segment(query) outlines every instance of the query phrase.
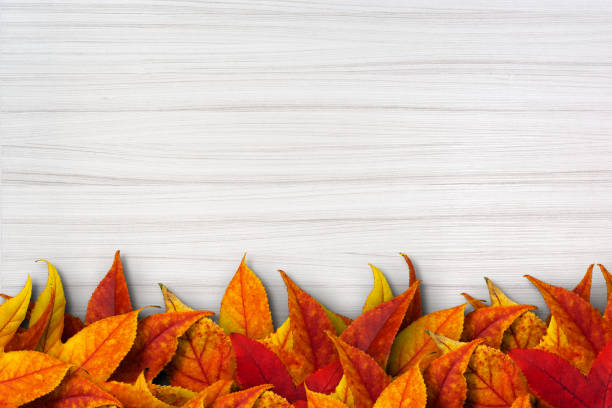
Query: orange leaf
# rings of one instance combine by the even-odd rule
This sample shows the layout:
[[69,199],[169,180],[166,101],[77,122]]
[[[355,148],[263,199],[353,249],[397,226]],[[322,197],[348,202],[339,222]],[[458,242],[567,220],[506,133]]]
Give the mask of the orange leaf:
[[[401,328],[407,327],[408,325],[422,316],[422,307],[421,294],[420,287],[417,287],[412,301],[407,311],[403,322]],[[416,272],[413,264],[410,258],[404,253],[400,253],[403,257],[407,264],[409,269],[409,286],[411,286],[417,282]]]
[[424,379],[427,386],[428,398],[428,407],[435,408],[462,408],[466,399],[467,385],[464,375],[472,355],[477,346],[484,340],[477,339],[443,355],[432,362],[428,367],[424,374]]
[[412,301],[420,283],[418,281],[402,294],[364,313],[356,319],[353,322],[342,334],[340,338],[345,342],[353,346],[365,351],[377,361],[381,367],[385,367],[396,334],[404,318],[407,309]]
[[275,353],[287,368],[294,382],[298,384],[302,382],[309,374],[313,370],[312,363],[305,364],[302,353],[293,350],[293,336],[291,329],[290,319],[286,319],[284,323],[273,333],[265,339],[260,341]]
[[336,398],[332,396],[312,391],[306,389],[306,393],[308,402],[308,408],[347,408],[347,405],[342,402]]
[[212,408],[251,408],[263,392],[271,388],[271,385],[261,385],[249,388],[239,392],[229,394],[222,396],[216,400],[212,406]]
[[[307,375],[331,362],[337,357],[332,343],[325,331],[336,332],[322,306],[311,296],[296,285],[283,271],[279,271],[284,279],[288,293],[289,317],[293,341],[293,350],[302,355],[304,367],[304,374]],[[299,378],[297,382],[301,382],[304,378]]]
[[403,374],[390,383],[382,392],[374,404],[374,408],[425,408],[427,398],[427,394],[424,381],[420,371],[419,366],[415,364]]
[[105,389],[119,400],[124,408],[174,408],[174,407],[156,398],[151,392],[142,372],[138,377],[134,384],[112,381],[104,383],[103,388]]
[[81,319],[77,317],[71,315],[65,312],[64,320],[64,324],[61,341],[66,342],[70,338],[83,329],[85,326]]
[[500,346],[503,336],[505,330],[509,328],[516,319],[529,310],[537,309],[535,306],[527,305],[515,305],[513,306],[492,306],[475,310],[466,315],[464,332],[462,336],[463,340],[472,340],[478,338],[483,338],[488,345],[495,348]]
[[17,332],[6,346],[5,351],[29,350],[34,350],[38,344],[44,330],[47,326],[50,318],[54,300],[55,297],[53,292],[48,305],[40,319],[32,326],[25,330]]
[[[182,336],[178,340],[177,350],[171,362],[166,370],[171,384],[189,389],[198,392],[215,382],[222,379],[233,380],[236,367],[235,358],[232,351],[232,344],[230,339],[222,328],[209,319],[205,318],[198,321]],[[164,298],[167,312],[184,312],[193,310],[185,304],[162,284],[160,284]]]
[[22,405],[50,392],[59,384],[66,373],[70,365],[43,353],[32,351],[16,351],[0,354],[0,400],[6,404]]
[[606,324],[601,315],[600,312],[578,295],[565,289],[548,284],[530,276],[526,276],[538,289],[544,298],[551,311],[552,315],[561,329],[573,342],[592,349],[596,355],[605,346],[607,339],[611,336],[607,329]]
[[590,302],[591,295],[592,277],[593,269],[595,264],[591,264],[587,270],[583,278],[573,290],[573,292],[577,294],[587,302]]
[[264,287],[259,279],[245,263],[245,255],[242,259],[237,271],[228,286],[222,300],[219,316],[219,325],[228,333],[239,333],[254,339],[262,339],[272,333],[274,329],[266,292]]
[[420,318],[411,324],[397,335],[392,347],[389,359],[388,370],[391,375],[398,375],[404,373],[414,364],[419,363],[422,370],[425,369],[439,354],[437,347],[426,331],[434,332],[456,340],[459,338],[463,330],[465,304],[456,307],[431,313]]
[[368,296],[364,305],[362,309],[364,313],[365,312],[393,298],[393,294],[389,285],[385,277],[379,269],[375,265],[370,264],[373,273],[374,281],[374,285],[372,290]]
[[166,386],[154,384],[149,384],[149,388],[152,394],[158,399],[168,404],[178,406],[182,406],[190,400],[196,397],[196,393],[190,390],[181,387],[175,386]]
[[7,344],[11,341],[25,317],[28,309],[32,290],[32,284],[29,275],[25,285],[18,295],[7,300],[0,306],[0,352],[2,352]]
[[488,307],[484,302],[478,299],[477,299],[466,293],[461,293],[461,294],[470,304],[474,309],[479,309]]
[[545,335],[536,348],[542,350],[555,354],[566,360],[580,370],[585,376],[589,372],[591,365],[595,359],[597,354],[583,338],[569,338],[558,324],[556,319],[552,316]]
[[197,321],[204,317],[212,315],[209,311],[189,311],[187,312],[168,312],[151,315],[138,322],[137,334],[132,348],[113,375],[113,379],[133,383],[141,372],[145,371],[145,380],[150,381],[156,377],[163,368],[172,358],[178,346],[178,338],[182,335]]
[[339,338],[329,335],[335,345],[349,386],[354,399],[356,408],[368,408],[372,407],[377,398],[389,383],[389,378],[383,370],[375,360],[363,351],[348,344]]
[[606,283],[607,291],[607,304],[604,315],[612,326],[612,276],[604,266],[598,263],[598,265],[604,277]]
[[265,391],[260,397],[255,406],[257,408],[291,408],[292,404],[287,401],[286,399],[272,391]]
[[136,335],[137,320],[138,310],[122,315],[109,317],[98,321],[88,326],[71,338],[60,349],[59,358],[64,361],[69,362],[83,369],[95,382],[103,382],[110,376],[131,348]]
[[39,320],[44,318],[45,311],[50,301],[53,305],[49,321],[44,330],[37,346],[37,350],[49,353],[53,355],[57,355],[57,350],[61,344],[61,337],[63,330],[65,306],[66,302],[63,288],[60,277],[56,269],[51,263],[45,261],[48,267],[48,278],[46,286],[38,298],[32,311],[28,326],[36,325]]
[[203,389],[194,397],[185,403],[181,408],[206,408],[213,404],[214,401],[221,397],[230,393],[232,384],[233,382],[229,380],[220,380]]
[[120,405],[120,402],[116,400],[113,396],[85,377],[78,375],[70,375],[51,393],[27,405],[27,408],[43,407],[48,408],[94,408],[109,405]]
[[530,394],[526,394],[520,397],[519,397],[515,400],[511,406],[511,408],[532,408],[531,399],[531,398]]
[[133,311],[120,257],[120,252],[116,251],[113,263],[109,271],[99,284],[93,293],[89,301],[86,314],[85,322],[89,324],[104,318],[127,313]]

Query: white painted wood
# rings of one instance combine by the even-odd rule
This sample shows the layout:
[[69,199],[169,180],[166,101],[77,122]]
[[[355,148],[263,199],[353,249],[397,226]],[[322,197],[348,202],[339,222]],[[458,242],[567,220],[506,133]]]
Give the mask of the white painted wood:
[[[67,288],[70,310],[83,315],[88,296],[110,265],[114,249],[121,248],[136,305],[160,304],[157,282],[165,282],[191,305],[215,310],[243,252],[268,287],[277,319],[286,314],[286,297],[276,269],[284,268],[298,283],[336,311],[355,316],[372,284],[367,262],[380,266],[398,292],[407,286],[407,270],[397,253],[404,250],[414,257],[423,286],[427,311],[462,303],[461,291],[485,297],[483,275],[493,278],[517,300],[542,305],[539,295],[520,275],[528,273],[568,287],[576,283],[590,262],[612,263],[612,3],[608,1],[319,1],[305,2],[283,1],[0,0],[0,96],[2,148],[2,238],[1,289],[13,294],[29,272],[40,289],[47,271],[33,260],[46,257],[59,267]],[[604,290],[601,277],[596,274],[594,296],[602,307]]]

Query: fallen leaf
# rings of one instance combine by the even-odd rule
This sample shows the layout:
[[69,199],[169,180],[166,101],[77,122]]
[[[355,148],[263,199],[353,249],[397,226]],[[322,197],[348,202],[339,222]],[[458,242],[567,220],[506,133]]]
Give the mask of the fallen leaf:
[[219,380],[201,390],[198,394],[184,404],[181,408],[206,408],[213,404],[213,402],[222,396],[229,394],[231,390],[232,382],[231,380]]
[[120,402],[107,392],[86,377],[74,374],[66,377],[58,387],[53,392],[34,401],[22,408],[95,408],[110,405],[120,405]]
[[112,379],[127,382],[134,382],[141,372],[145,371],[145,379],[151,382],[171,360],[177,349],[179,337],[185,333],[194,323],[204,317],[212,315],[212,312],[204,311],[190,311],[186,312],[168,312],[151,315],[138,322],[136,338],[133,346],[114,374]]
[[511,407],[512,408],[532,408],[531,396],[530,394],[526,394],[522,396],[517,398],[513,403]]
[[129,383],[113,381],[107,382],[103,384],[103,388],[110,393],[121,402],[123,408],[176,408],[156,398],[152,393],[145,379],[144,374],[141,373],[133,384]]
[[390,383],[382,392],[374,404],[374,408],[425,408],[427,400],[427,394],[424,381],[420,371],[419,366],[416,364],[409,369]]
[[407,371],[410,367],[418,362],[420,365],[421,369],[425,369],[438,355],[438,349],[434,342],[426,332],[429,331],[437,333],[456,340],[460,337],[463,330],[465,304],[459,306],[431,313],[420,318],[399,333],[395,339],[389,358],[388,371],[391,375],[399,375]]
[[52,391],[60,383],[70,366],[71,365],[42,353],[34,351],[14,351],[0,354],[0,400],[6,404],[21,405],[27,403]]
[[185,388],[176,386],[159,385],[155,384],[149,384],[149,388],[152,394],[158,399],[170,405],[182,406],[189,401],[198,395],[194,392]]
[[272,333],[274,329],[267,296],[265,289],[260,280],[245,263],[245,255],[240,264],[237,271],[228,286],[222,300],[219,316],[219,325],[228,333],[238,333],[254,339],[262,339]]
[[466,293],[461,293],[461,294],[475,310],[488,307],[482,300],[477,299]]
[[86,313],[85,322],[89,324],[104,318],[127,313],[133,311],[120,257],[120,252],[116,251],[113,263],[110,269],[94,291],[89,301]]
[[66,301],[63,288],[60,277],[56,269],[51,263],[45,261],[48,267],[48,280],[45,288],[41,293],[36,302],[31,314],[29,322],[29,327],[36,325],[38,321],[44,317],[45,310],[53,297],[51,316],[40,338],[37,350],[56,355],[58,353],[57,349],[61,344],[61,338],[63,330],[64,316]]
[[255,408],[291,408],[292,404],[287,401],[288,400],[272,391],[264,391],[255,404]]
[[414,297],[419,284],[418,280],[410,288],[400,295],[391,300],[387,301],[364,313],[360,316],[344,331],[340,337],[346,343],[365,351],[377,361],[381,367],[386,367],[388,357],[396,335],[399,328],[403,320],[407,309]]
[[290,320],[286,319],[284,323],[273,333],[270,336],[260,341],[278,356],[286,367],[293,379],[294,383],[301,383],[309,374],[313,368],[311,364],[304,364],[302,353],[294,351]]
[[424,373],[424,380],[427,386],[428,402],[428,407],[435,408],[459,408],[463,407],[467,394],[467,384],[464,374],[467,368],[473,353],[476,348],[483,340],[477,339],[469,343],[464,344],[455,350],[449,352],[441,356],[435,360],[429,365]]
[[308,389],[314,392],[326,394],[330,394],[334,392],[343,376],[343,370],[339,360],[337,360],[316,371],[307,377],[304,382]]
[[138,310],[125,314],[106,318],[91,324],[72,337],[60,347],[59,359],[79,367],[95,381],[100,382],[106,381],[131,348],[136,335]]
[[527,311],[536,309],[536,306],[526,305],[514,305],[510,306],[494,306],[478,309],[471,312],[465,317],[464,330],[461,340],[468,341],[478,338],[482,338],[487,345],[496,348],[501,345],[504,332],[511,326],[514,321]]
[[0,354],[4,349],[5,347],[11,340],[24,319],[26,315],[30,300],[32,289],[32,284],[29,275],[24,287],[19,293],[18,295],[5,301],[4,303],[0,305]]
[[306,389],[306,393],[308,402],[308,408],[347,408],[347,405],[332,396],[317,392]]
[[390,381],[387,375],[375,360],[369,355],[358,348],[352,346],[331,334],[330,336],[338,352],[339,359],[342,365],[349,387],[354,398],[355,408],[368,408],[372,407],[374,403],[384,389],[386,388]]
[[606,283],[607,291],[607,303],[604,314],[605,317],[608,321],[611,326],[612,324],[612,276],[604,266],[598,263],[598,265],[604,277]]
[[85,327],[85,325],[80,318],[74,316],[67,313],[65,313],[64,320],[64,325],[61,340],[63,342],[65,342]]
[[[408,326],[408,325],[422,316],[422,309],[421,290],[419,285],[416,290],[412,301],[406,312],[403,323],[400,327],[402,329]],[[409,288],[417,282],[416,272],[413,264],[410,258],[404,253],[400,253],[406,262],[409,269]]]
[[211,408],[249,408],[253,407],[255,403],[262,393],[271,388],[271,385],[260,385],[245,390],[225,395],[215,400]]
[[348,384],[347,378],[344,374],[337,386],[335,392],[331,395],[342,402],[350,408],[355,408],[355,403],[354,398]]
[[385,277],[379,269],[375,266],[370,264],[373,273],[374,281],[373,289],[368,296],[364,305],[362,309],[364,313],[365,312],[393,298],[393,294],[389,285]]

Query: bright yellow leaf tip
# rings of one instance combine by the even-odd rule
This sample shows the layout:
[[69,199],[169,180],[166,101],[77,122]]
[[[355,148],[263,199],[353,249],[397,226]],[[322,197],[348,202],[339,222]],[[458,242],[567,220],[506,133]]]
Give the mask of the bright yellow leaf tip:
[[0,351],[3,351],[6,344],[10,341],[24,319],[27,312],[32,290],[32,284],[29,275],[24,287],[18,295],[4,302],[0,307]]
[[379,305],[393,298],[393,294],[389,285],[385,277],[381,271],[374,265],[370,264],[373,273],[374,281],[374,285],[372,290],[368,296],[365,303],[363,307],[363,312],[370,310]]

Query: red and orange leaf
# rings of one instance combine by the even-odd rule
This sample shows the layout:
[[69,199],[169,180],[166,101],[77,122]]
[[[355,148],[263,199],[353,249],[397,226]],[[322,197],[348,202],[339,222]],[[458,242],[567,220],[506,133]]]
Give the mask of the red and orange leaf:
[[292,402],[301,399],[305,399],[305,394],[297,389],[293,383],[292,379],[287,370],[279,358],[262,344],[243,335],[235,333],[230,336],[231,338],[236,358],[237,370],[237,377],[242,388],[247,388],[265,384],[273,384],[272,391]]
[[546,323],[531,311],[528,311],[517,318],[508,329],[504,332],[501,345],[501,351],[507,351],[516,348],[526,349],[537,347],[547,330]]
[[59,358],[63,361],[68,362],[83,369],[96,382],[106,381],[131,348],[136,335],[138,310],[122,315],[109,317],[91,324],[69,339],[60,349]]
[[565,289],[548,284],[530,276],[526,276],[538,289],[544,298],[551,311],[552,315],[563,332],[573,341],[579,345],[589,347],[596,353],[600,351],[605,345],[612,332],[608,330],[607,325],[600,313],[600,312],[578,295]]
[[570,339],[558,324],[555,318],[551,317],[546,333],[536,348],[542,350],[555,354],[567,361],[580,370],[585,375],[589,372],[591,365],[596,357],[596,353],[584,339],[580,338]]
[[473,353],[476,348],[483,340],[477,339],[469,343],[463,345],[458,348],[443,355],[435,360],[429,365],[424,373],[424,380],[427,386],[428,402],[428,407],[435,408],[459,408],[463,407],[467,394],[467,384],[464,374],[467,368]]
[[[222,379],[233,380],[236,366],[230,338],[222,328],[209,319],[205,318],[196,322],[184,335],[179,338],[177,350],[171,362],[166,369],[170,383],[173,385],[183,387],[198,392],[215,382]],[[175,295],[160,283],[167,312],[177,312],[194,311],[186,305]]]
[[293,379],[294,383],[300,383],[307,377],[312,370],[312,364],[304,364],[302,353],[298,351],[294,351],[293,342],[293,335],[291,331],[291,326],[290,319],[286,319],[284,323],[273,333],[261,342],[278,356],[286,367]]
[[383,273],[374,265],[370,264],[373,273],[374,281],[373,289],[368,296],[364,305],[362,309],[364,313],[365,312],[393,298],[393,294],[389,285]]
[[4,351],[6,345],[10,343],[25,317],[29,306],[32,289],[32,284],[29,275],[24,287],[17,296],[10,298],[0,305],[0,352]]
[[478,338],[484,339],[485,343],[490,346],[496,348],[501,345],[504,332],[509,328],[516,319],[524,313],[537,307],[528,305],[513,305],[511,306],[494,306],[478,309],[471,312],[465,317],[464,331],[462,337],[463,341],[469,341]]
[[588,380],[594,394],[598,395],[598,403],[601,403],[596,408],[608,408],[612,406],[612,341],[611,339],[597,357],[588,376]]
[[532,403],[532,399],[530,394],[526,394],[522,396],[517,398],[513,403],[511,407],[512,408],[531,408],[533,407]]
[[522,370],[527,379],[532,390],[542,399],[553,406],[562,408],[569,407],[595,408],[597,397],[591,388],[588,380],[580,371],[558,356],[541,350],[523,350],[515,349],[508,353]]
[[83,376],[74,374],[65,378],[59,386],[49,394],[34,401],[26,406],[28,408],[95,408],[108,405],[120,405],[120,402],[107,392],[93,382]]
[[606,283],[607,291],[607,303],[604,314],[605,317],[608,321],[611,326],[612,324],[612,276],[604,266],[598,263],[598,265],[604,277]]
[[27,403],[52,391],[62,380],[71,365],[42,353],[34,351],[14,351],[0,354],[0,400],[6,404],[19,405]]
[[[408,326],[408,325],[422,316],[422,307],[421,292],[420,287],[417,287],[412,301],[407,311],[403,322],[401,326],[402,329]],[[404,253],[400,253],[406,262],[408,266],[409,270],[409,286],[414,285],[417,281],[416,272],[413,264],[410,258]]]
[[338,399],[350,408],[355,408],[355,403],[354,398],[348,384],[347,378],[344,374],[342,378],[337,386],[335,392],[332,394],[334,398]]
[[181,387],[173,386],[169,386],[154,384],[149,384],[149,388],[152,394],[159,400],[171,405],[179,406],[183,406],[183,405],[197,396],[195,392]]
[[350,345],[339,338],[329,335],[334,343],[352,394],[353,395],[356,408],[368,408],[372,407],[374,403],[382,392],[388,385],[390,381],[388,376],[374,359],[363,351]]
[[256,403],[254,408],[291,408],[293,407],[291,403],[281,396],[271,391],[265,391],[260,397]]
[[222,300],[219,316],[219,325],[228,333],[238,333],[254,339],[262,339],[272,333],[274,329],[267,296],[264,286],[256,275],[245,263],[246,254],[242,259],[237,271],[228,286]]
[[129,383],[112,381],[103,384],[103,388],[115,397],[122,404],[123,408],[176,408],[156,398],[152,393],[145,379],[143,374],[140,374],[137,379],[133,384]]
[[477,299],[466,293],[461,293],[461,294],[468,302],[474,309],[479,309],[489,307],[481,300]]
[[67,313],[65,313],[64,320],[64,324],[61,341],[66,342],[70,338],[83,329],[85,325],[80,318],[74,316]]
[[307,389],[306,392],[308,404],[308,408],[347,408],[347,405],[342,402],[336,398],[332,396],[317,392]]
[[85,322],[89,324],[104,318],[127,313],[133,311],[120,257],[120,252],[116,250],[113,263],[110,269],[94,291],[89,301],[86,313]]
[[389,301],[383,303],[359,316],[342,334],[340,338],[348,344],[365,351],[377,361],[381,367],[386,367],[388,357],[396,335],[399,328],[404,318],[406,311],[413,300],[419,285],[418,281],[400,295]]
[[252,408],[261,394],[272,387],[271,385],[261,385],[241,391],[225,395],[219,398],[212,404],[212,408]]
[[62,283],[59,275],[56,269],[51,263],[45,261],[48,267],[48,280],[45,288],[39,296],[32,310],[29,322],[29,327],[36,325],[38,321],[44,318],[45,311],[50,301],[53,305],[50,318],[40,338],[37,350],[56,355],[61,344],[61,338],[63,330],[64,316],[66,301]]
[[307,377],[304,382],[308,389],[314,392],[326,394],[330,394],[334,392],[343,376],[343,370],[339,360],[337,360],[316,371]]
[[439,354],[438,349],[432,339],[426,332],[429,331],[437,333],[456,340],[460,337],[463,330],[465,304],[456,307],[439,311],[423,316],[411,324],[397,335],[392,347],[389,359],[388,368],[389,373],[394,376],[404,373],[413,365],[419,362],[421,369],[425,369]]
[[134,345],[113,375],[113,379],[126,382],[133,382],[144,370],[146,380],[150,381],[158,375],[161,371],[171,360],[177,350],[178,340],[194,323],[204,317],[212,315],[209,311],[189,311],[187,312],[168,312],[151,315],[138,322],[137,333]]
[[48,305],[40,319],[32,326],[25,330],[21,329],[17,331],[9,343],[5,346],[5,351],[29,350],[33,350],[37,347],[43,332],[47,326],[51,315],[54,299],[54,292]]
[[213,404],[214,401],[221,397],[230,393],[233,382],[229,380],[220,380],[203,389],[195,396],[184,404],[181,408],[206,408]]
[[594,264],[591,264],[587,270],[583,278],[573,290],[573,292],[577,294],[587,302],[590,302],[591,296],[592,276],[593,272]]
[[[300,288],[282,271],[280,271],[288,291],[289,318],[293,341],[293,350],[303,356],[304,374],[308,375],[317,369],[321,368],[332,362],[337,357],[333,344],[325,332],[329,331],[335,333],[336,331],[322,306],[315,299]],[[303,378],[298,378],[297,383],[303,382]]]
[[425,408],[427,400],[427,394],[425,384],[418,365],[415,364],[392,382],[384,389],[374,404],[374,408]]

